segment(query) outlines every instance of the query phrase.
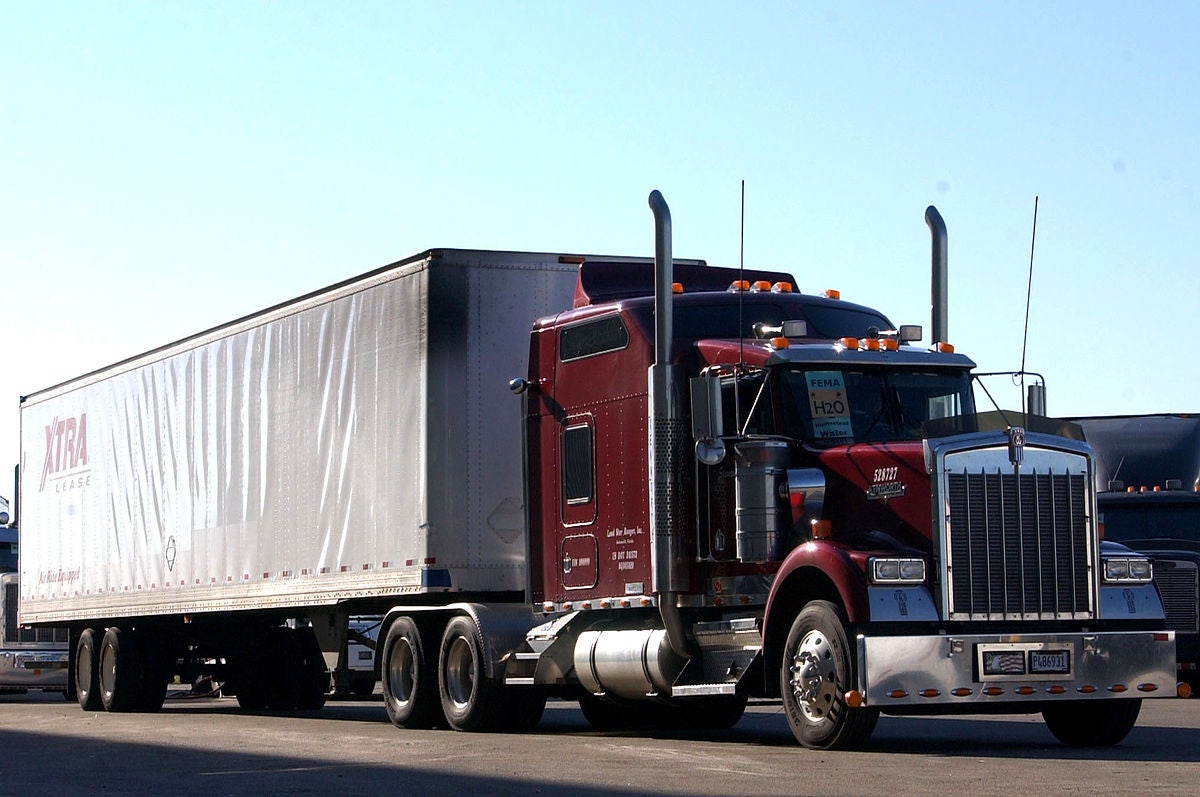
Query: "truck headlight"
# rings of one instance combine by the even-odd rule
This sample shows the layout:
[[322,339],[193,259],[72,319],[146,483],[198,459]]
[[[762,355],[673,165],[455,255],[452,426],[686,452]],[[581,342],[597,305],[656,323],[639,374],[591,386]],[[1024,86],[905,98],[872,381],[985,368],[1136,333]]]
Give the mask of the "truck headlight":
[[871,557],[869,561],[869,573],[871,582],[877,584],[923,583],[925,579],[925,560],[918,558]]
[[1104,560],[1104,581],[1111,583],[1150,583],[1153,578],[1153,568],[1151,559],[1139,557],[1109,557]]

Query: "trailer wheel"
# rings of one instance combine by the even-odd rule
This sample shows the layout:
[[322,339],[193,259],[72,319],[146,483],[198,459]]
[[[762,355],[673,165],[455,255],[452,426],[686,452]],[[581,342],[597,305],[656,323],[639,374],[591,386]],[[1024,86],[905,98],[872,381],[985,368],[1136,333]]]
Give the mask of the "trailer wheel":
[[452,729],[464,731],[488,731],[496,729],[502,718],[505,702],[502,688],[486,676],[482,640],[473,620],[465,616],[455,616],[448,624],[442,639],[439,655],[439,694],[444,716]]
[[436,676],[427,657],[420,629],[410,617],[403,616],[393,622],[387,633],[381,655],[381,678],[385,707],[390,721],[399,728],[426,729],[436,726],[440,716]]
[[100,642],[94,629],[86,628],[81,633],[76,645],[74,676],[76,687],[77,700],[82,709],[88,711],[101,711],[104,707],[100,693],[98,666],[100,658]]
[[786,640],[780,672],[780,686],[785,713],[797,742],[807,747],[817,749],[846,749],[860,746],[872,733],[878,718],[878,709],[866,708],[852,709],[845,704],[844,695],[851,684],[852,658],[841,613],[831,602],[813,601],[805,606],[793,623]]
[[1045,723],[1054,736],[1067,745],[1077,747],[1103,747],[1116,745],[1125,738],[1135,725],[1140,712],[1141,699],[1109,699],[1092,702],[1070,702],[1046,707],[1042,713]]
[[98,670],[99,674],[100,696],[105,709],[110,712],[129,712],[137,709],[142,678],[142,661],[135,636],[117,627],[111,627],[105,631],[101,644]]

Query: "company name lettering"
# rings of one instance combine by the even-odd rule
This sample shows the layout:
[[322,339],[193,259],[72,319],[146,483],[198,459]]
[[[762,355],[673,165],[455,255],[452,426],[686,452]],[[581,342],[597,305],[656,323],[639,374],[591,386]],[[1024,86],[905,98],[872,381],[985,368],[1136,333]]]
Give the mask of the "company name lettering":
[[38,581],[39,585],[73,582],[79,579],[80,573],[79,567],[71,570],[44,571],[40,573]]
[[39,490],[44,489],[48,479],[54,480],[67,475],[75,475],[86,470],[88,466],[88,457],[86,412],[75,418],[60,419],[55,417],[51,424],[45,427],[46,451]]

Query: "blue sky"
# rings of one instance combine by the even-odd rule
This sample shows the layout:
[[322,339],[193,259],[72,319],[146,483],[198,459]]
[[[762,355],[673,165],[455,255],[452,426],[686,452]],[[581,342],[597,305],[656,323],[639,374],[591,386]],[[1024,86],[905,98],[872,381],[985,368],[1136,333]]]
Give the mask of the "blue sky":
[[[1193,3],[514,3],[0,2],[0,290],[6,329],[0,397],[0,474],[18,459],[18,396],[422,250],[438,246],[635,255],[654,251],[648,192],[661,189],[673,209],[675,254],[730,266],[738,263],[740,183],[746,181],[745,264],[793,272],[806,292],[835,287],[849,300],[879,307],[897,322],[929,324],[929,238],[924,209],[936,204],[950,228],[950,340],[987,371],[1020,365],[1035,195],[1039,205],[1026,367],[1045,375],[1052,415],[1200,411],[1192,345],[1200,283],[1200,5]],[[0,495],[11,495],[10,477],[0,475]]]

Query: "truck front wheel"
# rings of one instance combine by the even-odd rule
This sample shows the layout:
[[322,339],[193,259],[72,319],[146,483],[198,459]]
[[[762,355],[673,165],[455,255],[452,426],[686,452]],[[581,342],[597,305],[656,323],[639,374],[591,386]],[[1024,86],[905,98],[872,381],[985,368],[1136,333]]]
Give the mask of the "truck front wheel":
[[1141,699],[1106,699],[1093,702],[1069,702],[1046,707],[1042,712],[1043,718],[1049,730],[1064,744],[1077,747],[1101,747],[1117,745],[1135,726],[1140,711]]
[[427,657],[423,639],[418,626],[410,617],[404,616],[397,619],[388,630],[381,655],[381,677],[385,707],[390,721],[398,727],[417,729],[432,728],[437,722],[441,712],[438,700],[436,675]]
[[866,708],[851,709],[843,697],[851,685],[852,657],[841,612],[834,604],[824,601],[813,601],[805,606],[793,623],[786,640],[780,672],[780,685],[784,709],[795,738],[804,746],[815,749],[846,749],[861,746],[872,733],[879,716],[878,709]]
[[487,676],[482,639],[474,621],[470,617],[460,615],[452,618],[445,629],[440,648],[438,672],[439,678],[439,692],[443,713],[449,725],[457,731],[488,731],[496,729],[503,718],[505,703],[502,688]]

